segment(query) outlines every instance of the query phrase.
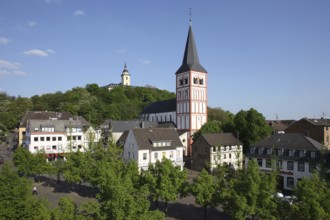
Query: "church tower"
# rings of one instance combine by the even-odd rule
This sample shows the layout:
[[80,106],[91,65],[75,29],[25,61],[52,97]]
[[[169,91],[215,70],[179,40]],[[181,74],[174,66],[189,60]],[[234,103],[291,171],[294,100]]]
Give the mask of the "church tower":
[[199,62],[199,60],[191,23],[190,23],[187,40],[182,64],[176,73],[176,118],[177,128],[179,132],[187,132],[187,148],[185,152],[185,156],[192,156],[192,137],[193,133],[199,130],[207,121],[207,108],[208,104],[207,95],[207,72]]
[[130,86],[130,75],[128,70],[127,67],[127,66],[125,62],[124,69],[122,72],[121,77],[121,85],[128,86]]

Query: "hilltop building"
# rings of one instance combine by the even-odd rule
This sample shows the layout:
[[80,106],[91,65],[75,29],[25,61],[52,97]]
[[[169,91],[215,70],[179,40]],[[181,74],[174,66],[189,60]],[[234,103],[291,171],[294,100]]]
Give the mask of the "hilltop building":
[[173,122],[177,126],[178,133],[185,134],[186,137],[181,139],[184,143],[185,141],[187,146],[184,150],[184,156],[192,156],[192,137],[193,133],[199,130],[207,121],[207,105],[208,101],[207,96],[207,72],[201,64],[200,65],[191,22],[190,24],[182,64],[176,72],[176,100],[169,100],[153,103],[147,106],[141,113],[139,117],[140,119],[145,120],[161,122]]
[[128,71],[126,63],[125,62],[124,68],[121,75],[121,82],[119,83],[111,83],[105,86],[106,87],[107,87],[109,91],[114,88],[120,86],[131,86],[131,82],[130,75],[129,71]]

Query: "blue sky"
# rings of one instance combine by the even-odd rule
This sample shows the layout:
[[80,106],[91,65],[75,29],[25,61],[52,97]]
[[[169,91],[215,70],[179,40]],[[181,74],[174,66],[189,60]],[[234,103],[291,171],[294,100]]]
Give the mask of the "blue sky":
[[100,86],[120,82],[120,75],[126,62],[131,75],[131,84],[138,86],[150,85],[175,92],[175,72],[181,66],[189,25],[189,8],[192,8],[192,23],[200,61],[208,72],[208,94],[209,106],[222,108],[235,114],[242,109],[247,110],[252,107],[259,111],[268,119],[294,119],[320,117],[330,118],[330,1],[326,0],[201,0],[170,0],[166,1],[146,0],[93,0],[0,0],[0,91],[5,92],[9,95],[27,97],[60,91],[64,92],[75,87],[83,87],[87,84],[96,83]]

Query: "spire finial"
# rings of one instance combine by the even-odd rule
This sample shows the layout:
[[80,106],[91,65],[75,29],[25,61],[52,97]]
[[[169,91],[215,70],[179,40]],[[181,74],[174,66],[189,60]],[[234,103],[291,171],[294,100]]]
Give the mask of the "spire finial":
[[190,6],[189,11],[189,18],[190,26],[192,23],[192,14],[193,16],[192,12],[192,8]]

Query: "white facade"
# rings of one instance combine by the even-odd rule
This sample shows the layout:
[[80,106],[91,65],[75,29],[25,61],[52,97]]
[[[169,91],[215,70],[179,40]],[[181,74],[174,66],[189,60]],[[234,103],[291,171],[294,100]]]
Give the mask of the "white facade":
[[225,164],[235,169],[241,169],[243,165],[243,146],[241,145],[231,145],[231,146],[211,147],[210,150],[210,169],[212,170],[218,166],[219,165],[225,165]]
[[[176,95],[177,99],[176,110],[176,116],[177,126],[178,130],[184,130],[188,132],[190,137],[204,125],[207,121],[207,73],[192,71],[181,73],[176,73]],[[187,152],[186,150],[185,155],[192,155],[191,150],[192,139],[189,137]]]
[[[303,161],[285,160],[277,160],[277,165],[279,169],[279,174],[283,179],[283,189],[288,190],[293,190],[296,185],[298,181],[304,177],[307,178],[311,178],[312,175],[316,168],[317,170],[319,166],[319,164],[311,163]],[[259,158],[255,160],[257,160],[260,170],[264,172],[269,173],[271,172],[271,159],[261,158]],[[249,158],[245,158],[245,167],[249,166],[248,165]]]
[[[147,170],[150,163],[151,164],[155,164],[157,160],[162,161],[163,158],[166,158],[172,161],[175,166],[179,166],[182,170],[184,165],[183,158],[183,146],[181,145],[173,146],[173,140],[166,140],[158,139],[153,141],[150,146],[142,146],[142,144],[147,142],[136,136],[136,129],[132,129],[129,133],[124,146],[123,158],[125,161],[134,160],[137,162],[139,169]],[[149,140],[148,136],[146,136],[141,138]],[[152,132],[156,132],[157,128],[151,131]],[[145,130],[144,128],[140,130]]]
[[63,120],[59,121],[55,120],[30,120],[28,123],[26,134],[24,141],[24,146],[32,153],[43,152],[50,158],[56,158],[64,153],[77,151],[78,149],[83,152],[88,148],[90,143],[95,143],[99,141],[100,135],[91,127],[90,127],[84,131],[84,127],[75,121],[69,120]]

